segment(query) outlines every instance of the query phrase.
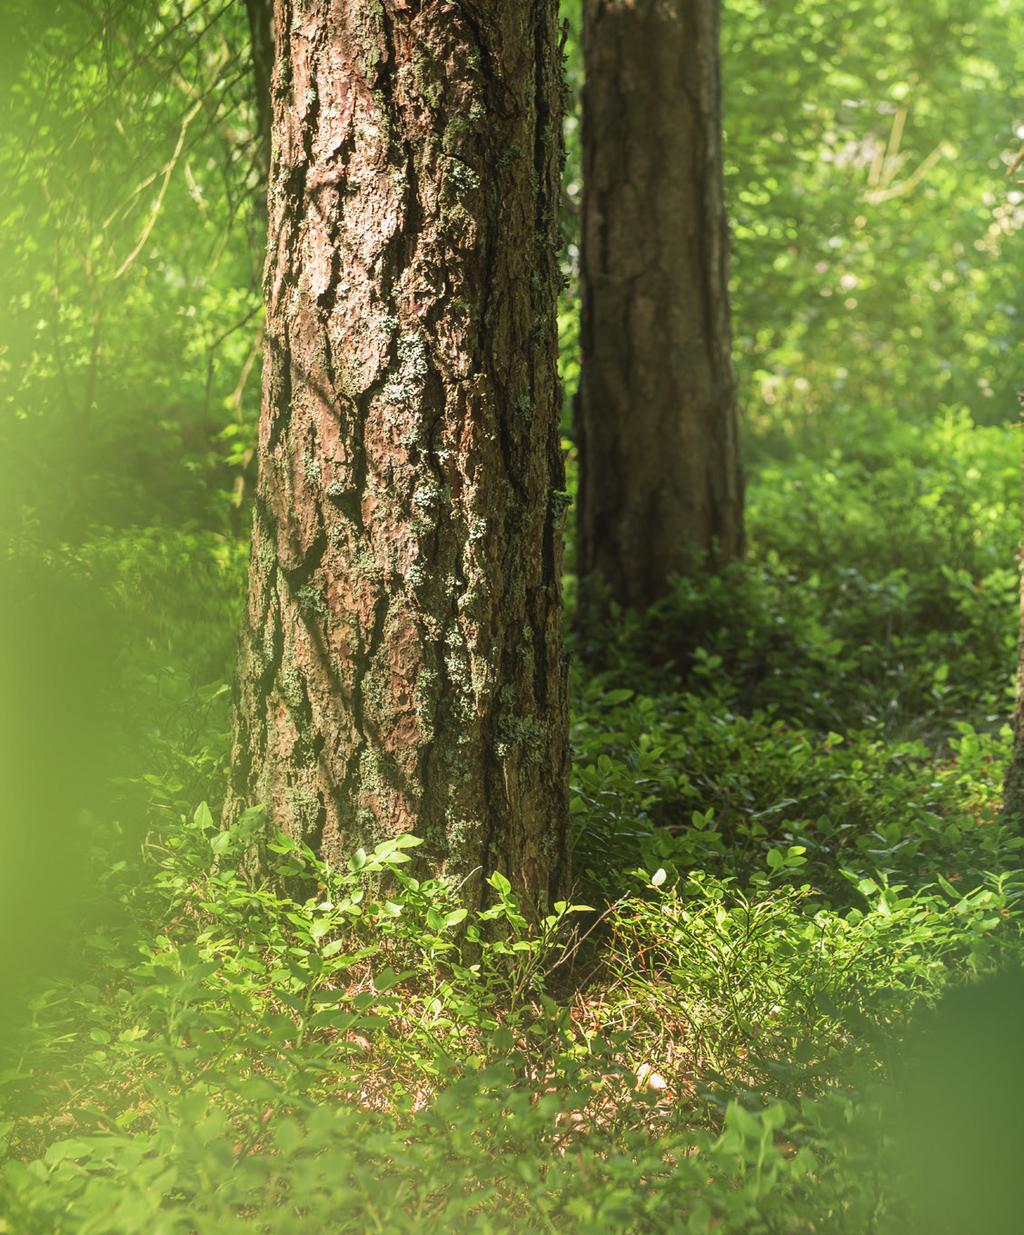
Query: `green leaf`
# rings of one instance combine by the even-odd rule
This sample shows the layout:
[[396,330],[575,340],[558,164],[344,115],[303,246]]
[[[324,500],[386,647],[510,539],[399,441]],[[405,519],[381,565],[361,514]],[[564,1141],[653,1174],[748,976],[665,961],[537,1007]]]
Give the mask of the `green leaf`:
[[215,834],[212,838],[210,842],[211,849],[214,855],[220,855],[227,851],[232,841],[232,833],[227,830],[222,830]]
[[403,849],[417,847],[424,843],[423,838],[410,834],[403,834],[394,839],[391,843],[396,848]]
[[78,1160],[91,1157],[96,1149],[95,1143],[80,1139],[69,1139],[51,1144],[47,1149],[43,1159],[46,1164],[52,1166],[68,1159]]
[[608,692],[601,696],[601,702],[606,706],[615,706],[633,699],[635,692],[631,689],[619,688]]
[[274,1139],[278,1148],[286,1155],[292,1153],[304,1141],[304,1134],[301,1126],[295,1119],[285,1117],[274,1122]]
[[511,1051],[515,1045],[515,1040],[513,1035],[507,1027],[500,1026],[492,1032],[491,1038],[492,1044],[497,1051],[504,1052]]
[[487,882],[494,889],[503,897],[510,895],[512,889],[510,881],[500,872],[494,872],[489,878]]
[[352,1028],[360,1019],[359,1014],[352,1011],[337,1009],[327,1009],[315,1013],[310,1019],[309,1024],[315,1028],[330,1028],[341,1032],[345,1032]]
[[205,830],[212,830],[215,826],[214,820],[210,809],[207,803],[203,801],[197,807],[193,815],[193,822],[198,826]]
[[760,1139],[764,1129],[762,1123],[741,1105],[734,1101],[729,1103],[726,1114],[726,1125],[737,1132],[745,1139]]
[[399,981],[399,977],[396,971],[388,967],[374,974],[373,980],[375,988],[380,991],[386,991],[392,988]]

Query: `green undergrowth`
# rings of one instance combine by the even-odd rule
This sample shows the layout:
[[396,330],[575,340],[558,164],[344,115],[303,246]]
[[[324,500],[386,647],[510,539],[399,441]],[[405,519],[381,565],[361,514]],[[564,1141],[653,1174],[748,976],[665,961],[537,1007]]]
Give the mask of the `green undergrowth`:
[[749,561],[711,576],[697,569],[646,614],[617,612],[586,630],[576,648],[590,667],[604,672],[604,685],[663,695],[667,675],[714,693],[745,713],[761,708],[816,731],[878,730],[888,739],[921,737],[935,748],[964,722],[996,732],[1011,712],[1016,630],[1016,554],[1019,535],[1019,434],[1013,426],[975,426],[966,412],[950,410],[928,423],[910,423],[880,412],[847,423],[840,445],[795,441],[791,458],[764,463],[753,479],[747,510]]
[[87,973],[39,994],[32,1004],[32,1031],[3,1075],[8,1157],[0,1178],[8,1231],[179,1232],[342,1230],[417,1231],[427,1221],[477,1231],[788,1231],[801,1213],[808,1229],[857,1232],[891,1209],[878,1193],[877,1107],[836,1084],[838,1060],[884,1057],[890,1026],[957,976],[987,971],[1018,949],[1017,884],[1007,877],[963,897],[948,889],[912,894],[861,882],[862,908],[841,913],[825,908],[807,885],[743,890],[733,881],[695,872],[676,882],[661,868],[603,911],[601,949],[585,946],[595,910],[561,903],[539,926],[528,923],[502,875],[490,877],[491,907],[467,915],[449,887],[404,873],[415,838],[398,838],[334,871],[284,836],[272,845],[276,878],[309,887],[309,897],[292,899],[246,874],[245,853],[263,819],[255,810],[224,832],[204,805],[149,845],[143,886],[127,868],[107,874],[102,891],[123,901],[125,919],[85,940]]
[[113,680],[124,707],[111,729],[124,769],[98,822],[78,895],[51,905],[40,888],[33,923],[70,922],[63,956],[29,981],[0,1051],[0,1230],[15,1235],[212,1235],[235,1232],[408,1231],[865,1235],[920,1231],[894,1176],[891,1076],[914,1012],[1022,957],[1022,840],[998,814],[1013,653],[1013,434],[945,414],[932,425],[851,426],[846,447],[765,465],[751,482],[749,561],[714,577],[697,573],[646,616],[623,615],[578,637],[573,729],[577,899],[531,925],[502,874],[489,872],[487,909],[467,913],[444,883],[414,878],[415,838],[397,838],[335,870],[285,837],[271,844],[272,871],[256,879],[244,857],[264,822],[254,809],[226,832],[215,823],[228,746],[228,670],[244,564],[242,548],[209,532],[99,532],[63,564],[98,583],[124,630]]

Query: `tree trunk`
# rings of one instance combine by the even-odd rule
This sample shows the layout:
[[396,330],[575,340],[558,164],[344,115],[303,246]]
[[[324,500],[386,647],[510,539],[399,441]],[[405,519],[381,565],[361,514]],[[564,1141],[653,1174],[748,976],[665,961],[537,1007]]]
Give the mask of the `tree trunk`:
[[401,832],[418,834],[431,872],[465,880],[469,902],[479,897],[480,871],[502,870],[538,905],[563,892],[567,878],[567,704],[560,635],[563,487],[556,360],[557,227],[560,157],[560,71],[555,0],[276,0],[265,371],[247,614],[240,658],[231,811],[244,801],[265,804],[271,822],[333,860]]
[[[1020,577],[1020,616],[1019,620],[1017,692],[1013,731],[1013,743],[1010,760],[1006,772],[1003,789],[1002,815],[1005,822],[1024,832],[1024,458],[1022,458],[1021,471],[1021,519],[1022,537],[1018,552],[1017,564]],[[1024,391],[1019,398],[1024,405]]]
[[250,34],[250,51],[255,117],[256,160],[261,174],[261,188],[265,197],[266,182],[269,174],[272,113],[270,90],[274,59],[272,18],[272,0],[245,0]]
[[585,80],[583,101],[582,372],[577,408],[580,472],[578,547],[583,595],[597,579],[625,607],[645,607],[665,593],[669,577],[703,560],[739,556],[743,546],[742,493],[735,387],[731,364],[727,263],[728,236],[723,204],[718,0],[584,0],[583,37]]

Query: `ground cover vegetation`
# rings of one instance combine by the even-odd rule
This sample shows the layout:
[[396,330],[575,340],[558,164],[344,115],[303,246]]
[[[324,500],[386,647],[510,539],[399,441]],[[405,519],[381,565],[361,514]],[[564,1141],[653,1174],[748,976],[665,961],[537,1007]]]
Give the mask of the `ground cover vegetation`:
[[[232,680],[245,592],[259,394],[261,163],[247,13],[194,0],[128,6],[98,3],[10,6],[5,71],[11,122],[4,137],[3,563],[4,802],[0,975],[0,1230],[13,1235],[221,1235],[232,1231],[713,1232],[754,1235],[1012,1231],[1014,1066],[1004,1067],[999,972],[1024,960],[1024,832],[1001,808],[1016,668],[1020,458],[1015,263],[1022,195],[1007,172],[1020,141],[1022,16],[1010,2],[728,4],[722,13],[726,204],[732,232],[733,351],[744,431],[746,556],[716,570],[698,561],[644,612],[606,603],[579,620],[571,519],[564,581],[571,674],[573,889],[536,917],[502,869],[480,871],[481,897],[418,866],[421,837],[394,834],[338,860],[267,824],[255,804],[222,823],[232,743]],[[578,284],[580,8],[567,3],[563,290],[559,309],[567,497],[575,496],[579,458],[570,409],[579,378]],[[941,1036],[910,1079],[904,1048],[936,1005],[979,1015],[967,1060]]]

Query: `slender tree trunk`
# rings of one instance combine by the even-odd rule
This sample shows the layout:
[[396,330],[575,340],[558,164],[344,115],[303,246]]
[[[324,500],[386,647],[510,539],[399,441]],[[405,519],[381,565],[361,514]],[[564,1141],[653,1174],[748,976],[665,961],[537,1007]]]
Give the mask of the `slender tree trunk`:
[[502,869],[538,904],[562,892],[567,878],[567,706],[560,634],[561,519],[564,506],[556,361],[557,213],[560,157],[560,68],[555,0],[277,0],[265,370],[247,617],[240,660],[231,810],[244,801],[265,804],[271,822],[333,859],[404,831],[419,834],[432,871],[466,879],[469,899],[479,896],[478,870]]
[[1019,663],[1017,683],[1017,699],[1014,718],[1013,746],[1004,784],[1003,799],[1003,817],[1007,822],[1024,832],[1024,593],[1022,593],[1022,615],[1020,641],[1021,653]]
[[272,113],[271,98],[271,82],[274,60],[272,17],[272,0],[245,0],[250,34],[250,56],[254,95],[256,126],[257,157],[264,187],[269,173]]
[[[1013,745],[1003,787],[1003,816],[1005,821],[1024,832],[1024,457],[1022,457],[1021,470],[1021,530],[1022,536],[1018,552],[1018,570],[1020,574],[1020,619],[1019,623],[1017,693],[1014,721]],[[1024,406],[1024,392],[1018,397]]]
[[719,0],[584,0],[583,45],[586,76],[583,101],[582,371],[577,410],[580,468],[578,553],[584,596],[595,577],[626,607],[645,607],[665,592],[670,574],[690,569],[700,558],[738,556],[743,548],[742,493],[735,386],[731,367],[726,228],[722,184]]

